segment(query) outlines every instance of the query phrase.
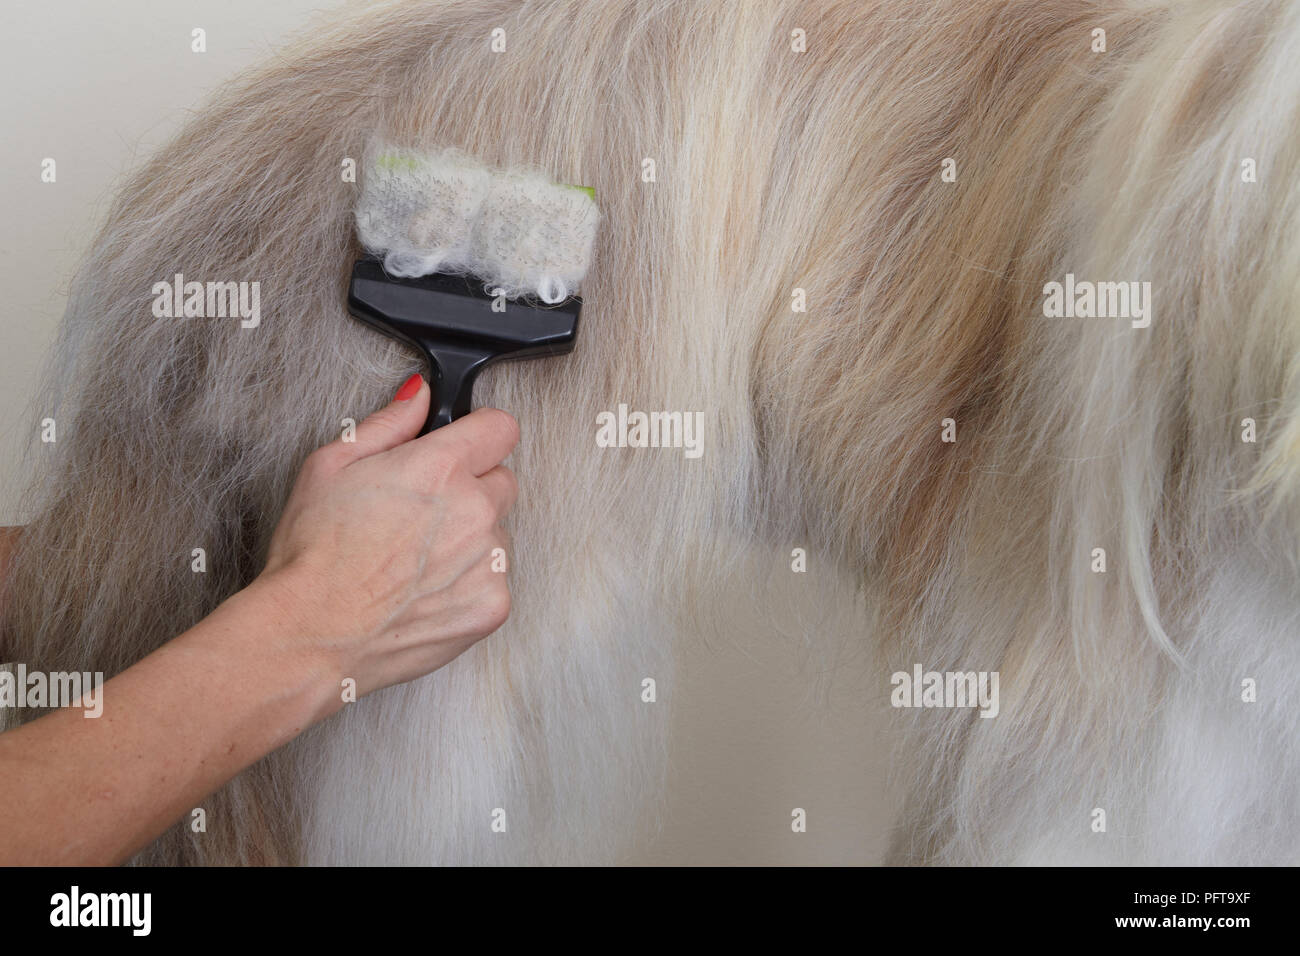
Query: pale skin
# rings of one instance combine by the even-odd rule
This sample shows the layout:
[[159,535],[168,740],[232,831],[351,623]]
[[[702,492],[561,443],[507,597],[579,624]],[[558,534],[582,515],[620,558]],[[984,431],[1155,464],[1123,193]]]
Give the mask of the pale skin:
[[[355,442],[334,441],[308,457],[272,538],[266,568],[249,586],[226,600],[211,615],[103,685],[103,716],[89,720],[78,707],[59,709],[0,736],[0,865],[43,864],[110,865],[126,860],[240,771],[345,706],[344,681],[354,680],[358,696],[431,673],[501,626],[510,611],[510,595],[499,557],[508,544],[500,524],[516,498],[515,478],[501,463],[519,440],[514,418],[496,409],[481,409],[426,436],[415,438],[428,412],[430,388],[410,382],[392,403],[358,425]],[[0,574],[5,566],[17,528],[0,535]]]

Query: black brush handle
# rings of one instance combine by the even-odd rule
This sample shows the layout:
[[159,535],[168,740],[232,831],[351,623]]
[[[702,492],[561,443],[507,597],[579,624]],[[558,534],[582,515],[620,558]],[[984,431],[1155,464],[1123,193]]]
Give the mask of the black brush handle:
[[472,386],[480,371],[494,361],[566,354],[574,348],[582,301],[574,297],[552,307],[512,301],[485,291],[479,281],[463,276],[435,274],[414,279],[387,275],[380,260],[368,256],[355,262],[349,290],[348,309],[355,318],[420,350],[430,363],[433,400],[423,434],[468,413],[472,408]]
[[451,345],[438,345],[426,344],[424,348],[430,360],[431,372],[430,384],[432,396],[428,418],[421,434],[425,434],[434,429],[449,424],[454,420],[467,414],[472,410],[472,394],[473,384],[479,372],[497,356],[490,352]]

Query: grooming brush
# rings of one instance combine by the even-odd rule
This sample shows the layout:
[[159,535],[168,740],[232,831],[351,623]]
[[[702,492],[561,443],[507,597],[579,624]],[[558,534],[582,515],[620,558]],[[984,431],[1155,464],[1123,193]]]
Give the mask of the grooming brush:
[[358,234],[367,253],[354,264],[348,295],[348,311],[357,319],[420,350],[430,364],[433,399],[422,435],[471,411],[473,383],[484,367],[498,360],[563,355],[574,349],[582,303],[576,294],[587,270],[599,216],[592,189],[556,184],[537,171],[494,171],[456,149],[439,153],[385,152],[372,165],[357,211]]

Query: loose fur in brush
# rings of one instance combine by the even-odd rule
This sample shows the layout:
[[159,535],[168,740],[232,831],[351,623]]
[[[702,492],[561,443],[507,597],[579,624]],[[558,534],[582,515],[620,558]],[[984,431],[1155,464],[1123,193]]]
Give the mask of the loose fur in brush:
[[448,149],[429,154],[376,148],[357,209],[357,233],[365,249],[383,258],[386,271],[396,276],[422,276],[437,272],[453,272],[478,276],[490,291],[512,297],[529,294],[553,305],[576,293],[588,269],[599,215],[594,199],[581,189],[552,182],[541,172],[530,170],[490,170],[459,150]]
[[[254,575],[302,457],[383,402],[419,359],[346,318],[343,303],[359,186],[338,172],[376,140],[424,150],[452,144],[491,166],[530,165],[597,190],[604,219],[584,293],[584,340],[568,360],[492,369],[478,395],[518,416],[525,436],[512,461],[524,492],[512,516],[514,613],[504,629],[435,675],[360,700],[206,800],[208,833],[178,827],[140,856],[144,862],[456,863],[612,861],[662,780],[675,646],[704,632],[730,576],[806,546],[815,557],[797,586],[813,596],[838,570],[855,576],[870,613],[842,597],[883,666],[865,693],[883,697],[892,670],[999,671],[1002,701],[995,720],[965,709],[899,711],[898,767],[911,792],[892,858],[900,862],[1296,863],[1300,596],[1300,232],[1300,6],[1276,1],[1038,0],[524,3],[453,0],[366,8],[218,100],[125,187],[74,288],[52,381],[68,389],[37,409],[58,416],[59,442],[39,449],[35,512],[9,574],[2,657],[48,670],[120,670],[191,625]],[[703,412],[703,457],[595,446],[595,416],[618,405]],[[149,289],[178,272],[197,280],[261,282],[262,323],[154,318]],[[1044,317],[1043,288],[1065,276],[1152,283],[1152,321]],[[190,572],[191,548],[207,548],[208,573]],[[646,676],[662,689],[654,707],[639,698]],[[507,833],[491,831],[493,809],[507,811]]]

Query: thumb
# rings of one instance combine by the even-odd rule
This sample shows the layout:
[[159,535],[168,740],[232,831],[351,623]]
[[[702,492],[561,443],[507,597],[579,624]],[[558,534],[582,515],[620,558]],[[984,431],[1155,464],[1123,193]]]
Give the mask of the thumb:
[[364,419],[356,428],[354,441],[344,446],[351,451],[350,459],[354,461],[391,449],[417,436],[427,417],[431,395],[429,388],[420,375],[416,372],[398,390],[392,402]]

